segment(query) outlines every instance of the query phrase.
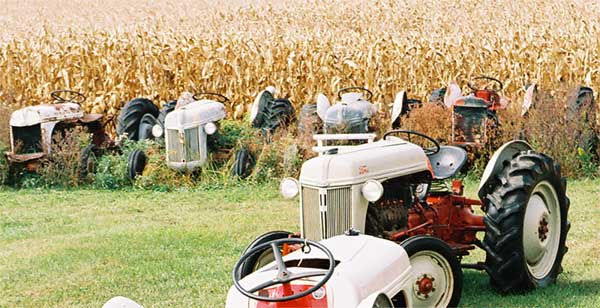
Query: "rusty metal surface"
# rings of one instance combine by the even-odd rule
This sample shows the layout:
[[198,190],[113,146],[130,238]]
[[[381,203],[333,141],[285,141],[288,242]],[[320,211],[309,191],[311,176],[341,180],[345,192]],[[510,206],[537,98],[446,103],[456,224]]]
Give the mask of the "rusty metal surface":
[[66,103],[62,104],[45,104],[27,107],[14,111],[11,116],[10,123],[11,126],[30,126],[36,124],[55,121],[60,121],[78,119],[82,118],[84,116],[80,106],[72,103]]
[[12,152],[6,152],[5,154],[9,162],[14,163],[22,163],[40,159],[46,156],[46,154],[44,153],[19,154],[15,154]]
[[91,114],[86,114],[79,120],[83,123],[86,124],[94,122],[99,121],[104,117],[102,114],[98,114],[95,113]]

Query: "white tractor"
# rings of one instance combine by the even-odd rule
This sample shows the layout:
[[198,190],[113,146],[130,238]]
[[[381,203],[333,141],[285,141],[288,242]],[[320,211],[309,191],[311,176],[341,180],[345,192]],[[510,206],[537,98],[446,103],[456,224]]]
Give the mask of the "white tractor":
[[58,90],[51,93],[52,102],[48,104],[42,104],[23,108],[12,112],[10,120],[10,134],[11,150],[5,154],[11,165],[24,167],[30,171],[35,171],[39,166],[40,160],[45,158],[52,152],[53,144],[58,140],[66,136],[66,131],[78,126],[86,128],[92,135],[92,143],[82,151],[79,169],[79,175],[84,178],[93,168],[94,157],[101,149],[113,147],[114,143],[105,132],[106,123],[102,123],[103,115],[99,114],[85,114],[81,106],[86,98],[83,94],[69,90]]
[[[423,255],[432,256],[440,255],[439,250],[429,243],[431,238],[439,239],[449,247],[454,262],[438,262],[411,277],[411,290],[406,294],[415,306],[452,306],[459,297],[460,286],[447,290],[436,288],[420,288],[432,281],[448,281],[450,276],[455,286],[461,282],[456,273],[460,272],[460,267],[483,270],[489,273],[492,286],[500,293],[528,291],[554,283],[562,268],[561,263],[566,250],[565,241],[570,225],[567,219],[569,200],[566,195],[566,181],[561,175],[560,166],[546,155],[536,152],[524,141],[509,142],[496,151],[486,167],[479,186],[478,199],[464,197],[462,181],[454,178],[466,163],[467,155],[464,149],[454,146],[442,146],[434,139],[421,133],[402,130],[391,130],[376,142],[373,134],[335,134],[315,135],[318,144],[314,149],[320,155],[305,162],[302,167],[299,180],[287,178],[282,181],[280,188],[284,198],[300,197],[300,232],[271,232],[259,237],[248,248],[248,252],[266,242],[284,238],[297,237],[308,240],[321,241],[341,235],[349,229],[397,243],[405,248],[412,263]],[[262,249],[262,253],[246,258],[240,268],[239,278],[270,269],[274,257],[270,250]],[[486,261],[473,264],[461,263],[463,257],[478,246],[486,252]],[[324,143],[347,139],[359,139],[366,143],[355,145],[337,145]],[[283,256],[296,248],[289,245],[281,248]],[[478,205],[485,214],[477,215],[473,207]],[[402,100],[397,100],[394,109],[401,109]],[[483,242],[476,236],[479,232],[484,233]],[[359,272],[355,279],[362,279]]]
[[[166,153],[166,163],[170,168],[181,171],[190,172],[198,170],[205,162],[208,156],[209,149],[208,144],[210,138],[218,131],[218,122],[226,117],[225,104],[229,99],[221,94],[211,93],[201,93],[193,95],[187,92],[182,94],[176,103],[168,103],[160,112],[150,100],[137,98],[127,103],[120,112],[117,131],[120,135],[125,134],[133,140],[139,140],[153,137],[157,139],[164,138]],[[131,151],[128,163],[128,176],[132,179],[143,172],[147,159],[145,154],[139,150]],[[208,96],[213,97],[216,100],[204,98]]]
[[[328,307],[332,308],[435,307],[457,306],[460,299],[462,274],[449,246],[439,239],[423,236],[404,247],[390,241],[362,234],[354,230],[348,230],[345,235],[340,235],[316,242],[311,240],[296,238],[284,238],[265,241],[248,249],[235,265],[233,273],[234,286],[228,292],[226,308],[249,307]],[[253,262],[258,257],[265,256],[265,252],[269,253],[274,261],[266,264],[252,273],[244,274],[244,268],[248,262]],[[450,267],[452,263],[459,270],[443,276],[443,268]],[[440,294],[453,294],[440,301],[438,297],[429,295],[433,290]],[[420,290],[422,301],[415,302],[411,295],[416,290]],[[409,261],[409,252],[417,256]],[[290,248],[293,252],[283,255]],[[412,277],[420,277],[416,281]],[[435,278],[429,273],[435,273]]]

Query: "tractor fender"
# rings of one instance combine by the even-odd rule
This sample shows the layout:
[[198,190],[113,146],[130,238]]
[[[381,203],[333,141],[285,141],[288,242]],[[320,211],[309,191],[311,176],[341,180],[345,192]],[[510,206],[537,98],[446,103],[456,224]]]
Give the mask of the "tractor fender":
[[505,162],[509,161],[517,154],[523,151],[532,150],[531,145],[522,140],[515,140],[506,143],[497,150],[495,152],[486,166],[478,188],[478,195],[481,200],[483,200],[487,193],[490,182],[494,179],[496,174],[501,171],[504,167]]
[[396,94],[396,95],[394,103],[392,109],[391,120],[392,126],[396,121],[402,114],[405,108],[404,106],[407,100],[407,96],[406,91],[401,91]]

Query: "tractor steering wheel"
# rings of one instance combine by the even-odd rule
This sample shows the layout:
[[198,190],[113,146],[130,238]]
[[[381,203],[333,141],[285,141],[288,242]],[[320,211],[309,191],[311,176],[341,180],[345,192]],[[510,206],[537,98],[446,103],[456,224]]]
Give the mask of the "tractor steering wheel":
[[86,96],[79,92],[74,91],[70,90],[56,90],[52,92],[50,97],[54,99],[54,103],[71,103],[80,104],[82,103],[86,100]]
[[338,99],[342,100],[341,99],[343,93],[349,92],[353,90],[358,90],[367,94],[367,96],[365,99],[366,101],[370,101],[372,99],[373,95],[373,93],[369,90],[363,87],[345,87],[347,88],[343,88],[338,91]]
[[406,135],[409,142],[413,142],[411,140],[411,136],[414,135],[421,138],[425,139],[430,142],[434,145],[432,148],[428,148],[422,147],[426,155],[432,155],[438,153],[440,150],[440,146],[438,142],[433,138],[429,136],[419,132],[408,130],[402,130],[398,129],[400,130],[392,130],[387,132],[383,135],[383,139],[393,134],[404,134]]
[[229,98],[223,95],[218,93],[208,92],[202,92],[193,95],[193,99],[196,101],[200,100],[201,97],[205,96],[209,96],[217,98],[217,101],[224,104],[225,103],[229,101]]
[[[487,76],[477,76],[468,81],[468,86],[471,90],[476,91],[485,90],[498,92],[502,90],[503,88],[503,83],[499,80],[495,78]],[[498,87],[492,87],[494,88],[490,89],[486,87],[483,89],[479,88],[476,84],[477,79],[478,80],[485,80],[493,82]]]
[[[244,254],[236,263],[233,270],[233,282],[238,291],[248,297],[257,301],[274,302],[282,302],[295,300],[308,295],[316,291],[320,288],[332,277],[336,263],[331,251],[321,244],[310,240],[295,238],[285,238],[267,242],[257,246]],[[283,244],[305,244],[304,248],[310,248],[314,247],[323,252],[329,258],[329,268],[325,270],[294,273],[289,271],[283,259],[279,246]],[[276,277],[260,284],[248,290],[241,286],[240,281],[242,279],[240,270],[244,263],[254,255],[261,253],[270,246],[273,251],[278,272]],[[319,282],[306,291],[287,296],[277,297],[271,298],[271,297],[256,295],[254,293],[277,284],[286,284],[296,280],[318,276],[324,276]]]

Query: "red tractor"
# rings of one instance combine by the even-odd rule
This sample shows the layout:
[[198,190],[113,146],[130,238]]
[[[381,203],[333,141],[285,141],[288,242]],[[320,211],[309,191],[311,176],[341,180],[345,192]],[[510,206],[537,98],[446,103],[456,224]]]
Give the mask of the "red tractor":
[[[525,141],[511,141],[496,151],[486,167],[479,185],[478,198],[474,200],[463,195],[463,181],[453,178],[467,162],[467,151],[457,146],[440,146],[436,140],[422,133],[403,130],[392,130],[383,135],[381,140],[353,146],[334,146],[317,147],[321,155],[304,162],[299,179],[285,178],[281,185],[281,192],[287,199],[300,195],[301,233],[272,232],[258,238],[248,250],[275,239],[298,236],[309,240],[318,241],[339,235],[350,229],[358,230],[365,234],[390,240],[403,246],[411,258],[422,258],[423,254],[437,257],[448,249],[455,257],[454,262],[442,262],[416,271],[412,278],[414,287],[409,295],[414,305],[457,305],[454,299],[460,297],[460,278],[455,279],[453,290],[444,292],[431,288],[421,288],[434,280],[443,281],[445,277],[455,277],[461,267],[485,270],[489,275],[492,286],[501,293],[527,291],[554,283],[562,269],[561,263],[566,250],[565,241],[570,225],[567,219],[569,200],[566,195],[566,180],[561,176],[560,167],[551,157],[534,151]],[[272,261],[273,254],[266,250],[264,254],[246,260],[238,277],[244,277]],[[478,247],[486,252],[485,261],[474,264],[461,264],[463,256]],[[478,91],[478,95],[484,96],[494,103],[498,99],[493,92]],[[337,135],[316,135],[317,139],[329,138],[338,141]],[[298,248],[283,245],[281,250],[285,253]],[[441,246],[430,241],[431,236],[441,240]],[[484,233],[482,241],[477,237],[478,233]],[[392,298],[396,302],[403,302],[403,298]]]
[[[486,76],[477,76],[468,81],[467,85],[471,89],[471,93],[465,96],[462,93],[461,89],[457,83],[452,81],[445,87],[435,90],[431,95],[429,101],[432,103],[437,103],[452,111],[452,134],[451,139],[453,144],[461,146],[473,146],[477,147],[486,144],[490,138],[490,129],[499,125],[499,121],[497,115],[497,110],[504,109],[508,104],[508,100],[500,96],[499,92],[502,91],[504,85],[501,81],[495,78]],[[392,119],[393,127],[397,128],[400,127],[400,116],[408,113],[415,106],[422,105],[416,100],[407,98],[406,93],[403,91],[396,95],[396,100],[392,114]]]

